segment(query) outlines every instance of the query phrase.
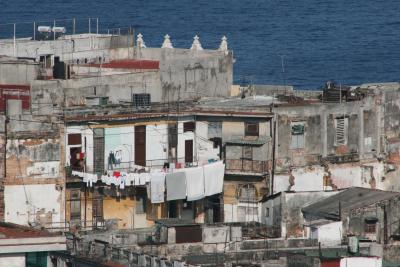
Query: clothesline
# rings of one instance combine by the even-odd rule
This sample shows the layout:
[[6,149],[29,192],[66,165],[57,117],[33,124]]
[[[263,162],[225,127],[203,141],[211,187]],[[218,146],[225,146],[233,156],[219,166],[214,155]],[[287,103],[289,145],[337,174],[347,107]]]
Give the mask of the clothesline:
[[83,182],[90,188],[95,183],[100,180],[107,185],[113,184],[123,190],[127,186],[147,186],[149,190],[151,203],[162,203],[166,201],[185,199],[189,201],[193,201],[201,199],[205,197],[223,192],[223,183],[225,167],[222,161],[212,163],[208,164],[202,166],[176,169],[150,169],[150,172],[134,173],[130,173],[119,171],[108,171],[106,175],[101,175],[100,178],[97,174],[73,171],[72,174],[83,178]]

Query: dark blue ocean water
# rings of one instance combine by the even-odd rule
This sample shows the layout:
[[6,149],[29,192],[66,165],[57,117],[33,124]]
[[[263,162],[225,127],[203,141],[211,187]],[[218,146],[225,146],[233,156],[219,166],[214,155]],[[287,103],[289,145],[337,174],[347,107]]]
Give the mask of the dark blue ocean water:
[[[9,0],[0,0],[0,23],[32,21],[43,21],[61,18],[82,18],[78,22],[78,27],[87,27],[86,17],[100,17],[100,29],[132,25],[144,35],[147,46],[161,46],[164,34],[169,33],[175,47],[190,47],[194,34],[200,35],[203,48],[217,48],[222,35],[226,35],[230,46],[237,60],[234,67],[235,81],[251,81],[255,83],[282,84],[284,80],[289,84],[302,88],[317,88],[329,79],[334,79],[344,84],[356,84],[368,82],[400,81],[400,2],[396,0],[236,0],[200,0],[194,1],[180,0]],[[29,24],[18,24],[17,33],[24,36],[33,27]],[[11,37],[12,29],[10,25],[0,25],[0,36]],[[284,62],[285,74],[282,73],[282,58]]]

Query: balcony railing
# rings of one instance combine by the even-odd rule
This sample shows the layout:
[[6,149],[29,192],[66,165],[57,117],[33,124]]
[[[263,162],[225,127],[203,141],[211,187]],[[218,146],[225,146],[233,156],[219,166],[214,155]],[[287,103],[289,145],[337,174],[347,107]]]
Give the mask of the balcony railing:
[[226,173],[239,173],[261,175],[267,173],[270,168],[269,167],[269,161],[263,161],[244,159],[227,159],[225,160],[226,166]]

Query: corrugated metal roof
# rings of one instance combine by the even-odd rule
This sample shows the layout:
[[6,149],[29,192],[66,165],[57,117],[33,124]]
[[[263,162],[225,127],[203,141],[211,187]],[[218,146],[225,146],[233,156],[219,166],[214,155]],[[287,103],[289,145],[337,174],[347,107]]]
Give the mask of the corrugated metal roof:
[[375,189],[371,189],[358,187],[353,187],[346,190],[335,195],[316,202],[301,209],[305,216],[309,216],[315,218],[322,218],[332,220],[340,220],[339,207],[342,211],[347,211],[368,206],[382,201],[391,199],[395,197],[400,197],[400,193],[396,192],[384,191]]
[[235,139],[229,140],[225,142],[226,144],[239,145],[244,145],[257,146],[261,146],[265,144],[270,141],[271,138],[269,137],[260,137],[254,140],[248,139],[241,138],[243,139]]

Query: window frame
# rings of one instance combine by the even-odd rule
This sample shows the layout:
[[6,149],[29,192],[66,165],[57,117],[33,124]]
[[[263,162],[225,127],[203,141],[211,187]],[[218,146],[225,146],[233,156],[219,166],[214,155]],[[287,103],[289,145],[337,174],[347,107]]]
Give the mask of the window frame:
[[[248,136],[254,136],[258,137],[259,135],[259,123],[257,122],[245,122],[245,126],[244,124],[245,130],[245,134],[243,135]],[[254,126],[257,128],[254,130],[249,130],[249,127],[251,127]]]
[[348,144],[348,132],[349,120],[348,116],[342,116],[338,117],[335,117],[334,122],[335,133],[334,138],[334,145],[336,146],[340,146],[344,145],[344,146]]
[[[293,121],[295,122],[291,122],[290,127],[291,140],[290,143],[290,149],[304,149],[305,147],[305,139],[306,125],[304,121]],[[297,126],[302,126],[303,128],[302,133],[294,133],[294,129],[293,128]]]
[[195,132],[196,127],[196,123],[193,121],[186,121],[188,122],[184,122],[183,125],[183,132]]

